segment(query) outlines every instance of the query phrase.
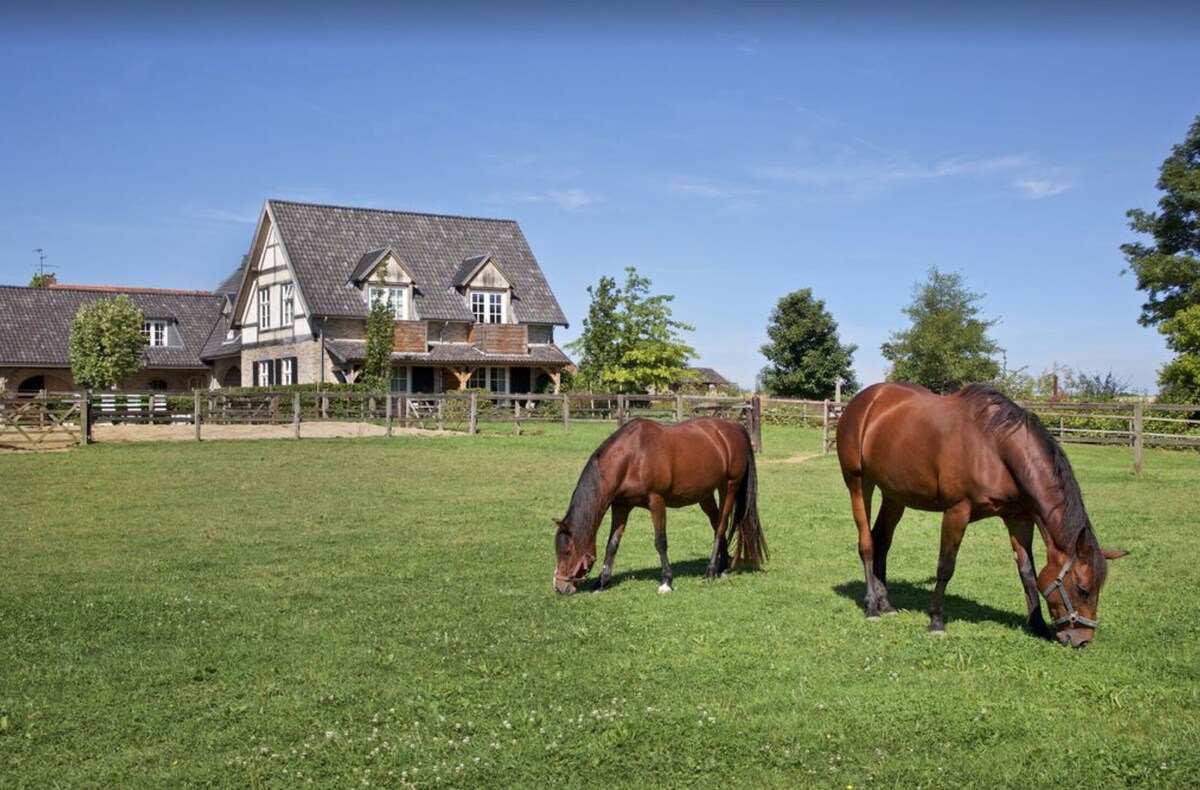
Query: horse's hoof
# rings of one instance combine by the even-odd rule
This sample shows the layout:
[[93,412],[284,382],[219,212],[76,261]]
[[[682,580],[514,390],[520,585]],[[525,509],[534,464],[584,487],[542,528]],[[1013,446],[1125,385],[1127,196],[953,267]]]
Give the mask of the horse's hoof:
[[872,621],[881,621],[881,616],[877,614],[872,615],[867,615],[865,620]]
[[658,588],[658,592],[660,595],[672,593],[673,589],[669,583],[664,583]]
[[946,637],[947,635],[945,628],[936,628],[930,627],[929,632],[930,634],[937,637]]

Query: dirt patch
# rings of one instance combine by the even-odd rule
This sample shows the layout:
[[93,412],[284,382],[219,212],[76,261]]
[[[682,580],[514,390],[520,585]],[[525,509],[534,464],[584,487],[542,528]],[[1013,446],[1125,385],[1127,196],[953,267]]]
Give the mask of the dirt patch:
[[816,453],[799,453],[783,459],[779,459],[775,461],[776,463],[799,464],[820,456]]
[[[195,441],[195,428],[191,425],[98,425],[93,426],[93,440],[98,443],[142,442],[162,441]],[[202,425],[200,437],[204,440],[243,439],[295,439],[295,430],[292,424],[276,425],[214,425]],[[301,423],[300,438],[352,438],[388,435],[386,427],[369,423],[327,422]],[[393,427],[393,436],[452,436],[453,432],[423,430],[412,428]]]

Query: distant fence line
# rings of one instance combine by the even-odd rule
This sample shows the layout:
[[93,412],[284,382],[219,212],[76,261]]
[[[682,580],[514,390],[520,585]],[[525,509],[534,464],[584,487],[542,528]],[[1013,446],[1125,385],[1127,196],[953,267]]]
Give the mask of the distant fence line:
[[[27,449],[55,449],[87,442],[92,424],[177,424],[193,426],[197,441],[203,438],[205,425],[253,425],[292,426],[292,436],[301,439],[306,422],[369,422],[385,427],[389,436],[394,426],[475,433],[502,425],[517,434],[533,425],[561,424],[566,433],[573,422],[615,422],[619,424],[639,416],[672,423],[710,414],[743,421],[760,450],[762,424],[821,428],[825,453],[832,449],[843,403],[758,396],[732,397],[701,395],[629,395],[582,393],[539,394],[467,393],[408,394],[396,393],[202,390],[186,393],[112,391],[85,393],[0,394],[0,446]],[[1063,442],[1124,445],[1133,448],[1135,472],[1140,475],[1144,447],[1200,447],[1200,405],[1155,404],[1142,401],[1094,403],[1028,401],[1020,404],[1038,415],[1051,433]]]

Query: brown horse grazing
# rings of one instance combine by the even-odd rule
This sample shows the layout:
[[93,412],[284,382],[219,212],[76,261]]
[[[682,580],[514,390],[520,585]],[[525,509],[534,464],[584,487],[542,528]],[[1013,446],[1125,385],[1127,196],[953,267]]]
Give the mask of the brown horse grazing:
[[[973,384],[950,396],[940,396],[914,384],[884,383],[868,387],[848,404],[836,427],[838,455],[859,533],[859,550],[866,578],[866,614],[871,619],[894,611],[886,592],[887,555],[896,526],[906,507],[943,513],[936,585],[929,608],[931,632],[944,632],[943,598],[967,524],[991,516],[999,516],[1006,524],[1026,598],[1028,627],[1039,635],[1050,636],[1041,612],[1038,590],[1045,596],[1058,641],[1079,648],[1093,640],[1099,592],[1108,573],[1106,560],[1124,556],[1125,552],[1101,550],[1083,503],[1080,489],[1066,455],[1037,418],[991,388]],[[1031,537],[1036,523],[1046,545],[1047,563],[1035,580]],[[878,487],[883,499],[873,529],[869,522],[872,494]]]
[[582,471],[564,519],[555,521],[557,566],[553,579],[556,591],[570,595],[590,571],[596,557],[596,534],[606,509],[612,508],[612,523],[598,589],[608,586],[614,559],[630,513],[635,506],[649,509],[655,532],[655,544],[663,566],[660,593],[671,592],[672,573],[667,559],[666,510],[699,503],[713,525],[714,541],[706,576],[711,578],[722,574],[731,567],[727,540],[736,531],[738,542],[733,564],[747,561],[758,564],[766,558],[767,550],[758,517],[756,469],[752,445],[746,429],[738,423],[716,418],[702,418],[668,426],[639,418],[618,429],[595,450]]

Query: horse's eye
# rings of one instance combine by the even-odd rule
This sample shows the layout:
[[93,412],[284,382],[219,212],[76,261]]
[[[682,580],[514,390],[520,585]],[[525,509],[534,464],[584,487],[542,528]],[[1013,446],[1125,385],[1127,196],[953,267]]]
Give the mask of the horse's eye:
[[1083,586],[1079,586],[1078,591],[1081,596],[1086,598],[1089,594],[1089,590]]

